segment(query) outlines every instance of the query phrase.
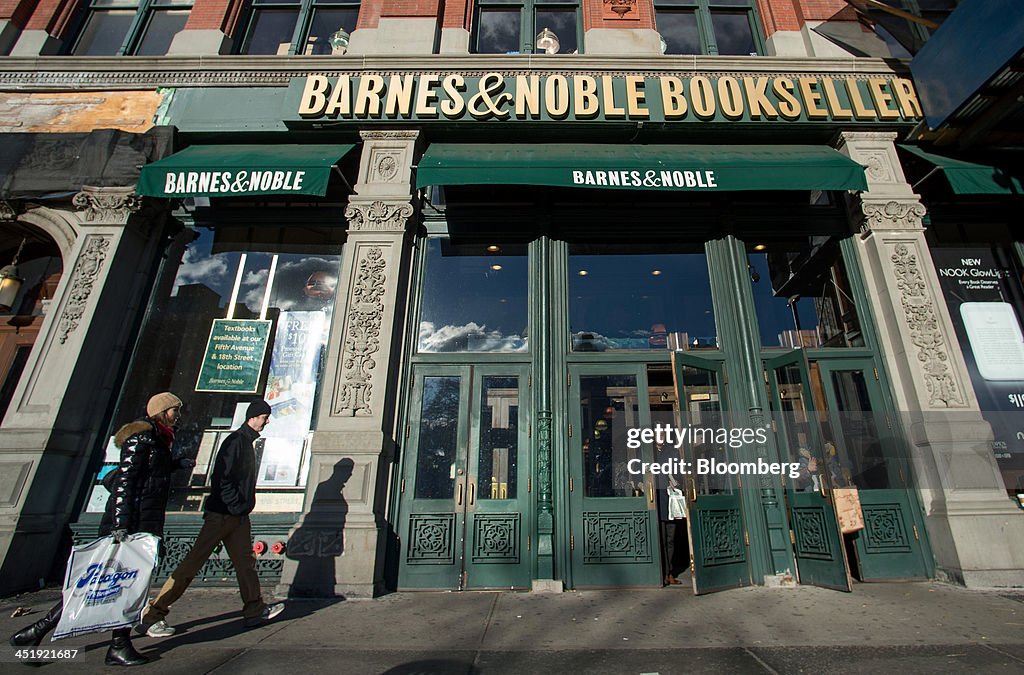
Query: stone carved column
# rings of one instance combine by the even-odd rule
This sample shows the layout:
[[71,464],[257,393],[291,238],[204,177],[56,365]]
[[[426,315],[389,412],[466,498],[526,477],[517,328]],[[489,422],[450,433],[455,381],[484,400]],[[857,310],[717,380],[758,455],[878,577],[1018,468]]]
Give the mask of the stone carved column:
[[849,201],[851,220],[860,227],[856,248],[878,329],[878,335],[901,417],[911,445],[909,449],[916,485],[924,507],[932,549],[942,576],[974,587],[1024,583],[1024,516],[1007,500],[991,447],[991,428],[982,417],[930,255],[922,219],[927,211],[906,181],[893,144],[896,134],[881,132],[850,132],[841,134],[839,150],[866,167],[869,189]]
[[91,454],[103,445],[96,426],[117,387],[115,366],[130,347],[124,325],[142,309],[145,283],[159,238],[147,223],[129,219],[140,207],[133,188],[95,188],[86,186],[62,208],[28,205],[16,218],[52,235],[63,253],[63,274],[0,429],[0,522],[0,593],[32,587],[47,570],[40,567],[40,560],[51,560],[65,523],[74,516],[71,496],[76,494]]
[[318,419],[311,445],[311,459],[303,514],[289,536],[288,553],[278,593],[299,596],[372,596],[383,591],[383,567],[386,536],[384,508],[393,447],[395,381],[403,340],[401,330],[406,308],[405,288],[412,248],[410,226],[414,212],[411,181],[418,131],[363,132],[363,146],[358,181],[347,208],[348,236],[344,248]]

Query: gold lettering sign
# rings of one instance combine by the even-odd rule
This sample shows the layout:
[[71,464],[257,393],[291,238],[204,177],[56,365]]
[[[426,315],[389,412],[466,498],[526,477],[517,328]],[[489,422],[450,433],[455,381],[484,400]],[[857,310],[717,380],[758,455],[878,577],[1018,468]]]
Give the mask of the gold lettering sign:
[[750,76],[662,75],[523,74],[511,76],[494,71],[472,78],[456,73],[434,73],[390,75],[358,74],[337,76],[313,75],[293,82],[290,90],[299,96],[297,112],[299,119],[420,121],[442,119],[452,121],[477,120],[542,121],[559,120],[706,121],[777,121],[912,123],[924,118],[914,86],[908,79],[897,77]]

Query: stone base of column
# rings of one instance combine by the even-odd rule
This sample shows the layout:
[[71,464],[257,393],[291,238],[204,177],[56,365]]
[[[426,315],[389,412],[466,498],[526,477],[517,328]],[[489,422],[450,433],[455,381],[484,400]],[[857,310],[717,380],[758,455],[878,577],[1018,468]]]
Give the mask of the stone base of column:
[[[954,515],[948,514],[929,519],[930,533],[933,526],[931,521],[941,519],[936,525],[938,530],[947,533],[948,539],[938,542],[932,541],[936,556],[940,563],[936,573],[938,578],[972,588],[1019,588],[1024,586],[1024,514],[1011,506],[1003,513]],[[950,544],[956,548],[954,552],[947,551]]]
[[531,592],[536,593],[562,593],[564,590],[564,586],[562,580],[540,579],[534,579],[532,582]]
[[[346,525],[342,531],[325,524],[317,526],[304,523],[291,535],[280,582],[275,591],[280,597],[318,597],[373,598],[385,593],[382,562],[385,554],[385,539],[382,528],[374,524],[355,523]],[[344,549],[337,554],[338,546]]]

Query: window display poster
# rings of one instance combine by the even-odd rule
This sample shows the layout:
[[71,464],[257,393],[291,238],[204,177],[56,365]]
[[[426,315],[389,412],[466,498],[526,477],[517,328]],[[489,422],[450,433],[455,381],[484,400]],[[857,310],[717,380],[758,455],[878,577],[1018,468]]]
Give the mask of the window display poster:
[[1024,333],[1021,322],[1024,317],[1024,294],[1019,271],[1015,269],[1012,250],[999,246],[991,247],[932,248],[931,252],[943,293],[983,416],[992,425],[995,438],[993,449],[1003,474],[1007,489],[1013,492],[1024,485],[1024,356]]
[[263,435],[269,438],[304,438],[310,426],[327,321],[327,315],[322,311],[282,311],[279,317],[264,398],[270,404],[272,411],[271,423],[266,427]]
[[195,390],[199,392],[223,392],[256,393],[268,340],[271,321],[258,320],[214,319]]

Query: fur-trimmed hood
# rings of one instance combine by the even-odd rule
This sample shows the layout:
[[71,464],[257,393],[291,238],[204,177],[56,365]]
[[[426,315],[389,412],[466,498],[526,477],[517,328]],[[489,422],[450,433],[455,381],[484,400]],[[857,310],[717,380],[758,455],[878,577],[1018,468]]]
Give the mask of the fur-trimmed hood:
[[150,421],[143,419],[128,423],[121,427],[116,433],[114,439],[114,443],[117,448],[121,448],[124,442],[130,437],[136,434],[147,431],[151,432],[155,432],[155,427]]

